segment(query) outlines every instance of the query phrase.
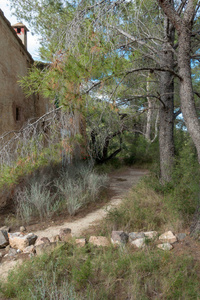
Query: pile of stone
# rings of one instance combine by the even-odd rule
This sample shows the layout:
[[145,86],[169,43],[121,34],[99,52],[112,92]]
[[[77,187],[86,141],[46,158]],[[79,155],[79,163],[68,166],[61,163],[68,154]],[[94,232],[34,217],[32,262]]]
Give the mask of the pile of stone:
[[[67,228],[64,228],[60,230],[58,235],[55,236],[50,239],[46,237],[39,237],[32,233],[26,233],[26,229],[22,226],[19,232],[10,233],[9,228],[5,227],[0,228],[0,248],[5,250],[4,253],[0,252],[0,257],[15,256],[19,253],[27,253],[31,256],[35,255],[39,255],[45,253],[49,253],[55,249],[55,248],[63,245],[67,242],[74,240],[78,248],[79,247],[84,247],[86,244],[86,238],[77,239],[72,237],[71,229]],[[105,247],[111,244],[115,245],[115,246],[128,244],[136,248],[144,248],[148,243],[151,239],[156,244],[159,249],[164,250],[169,250],[173,249],[173,244],[179,241],[184,239],[187,235],[184,233],[175,235],[170,231],[164,233],[159,236],[158,232],[154,231],[142,232],[135,232],[127,233],[123,231],[112,231],[111,239],[101,236],[91,236],[87,242],[91,244],[98,247],[100,246]]]
[[173,249],[173,244],[184,239],[187,235],[184,233],[179,234],[175,235],[170,231],[164,233],[159,236],[158,237],[158,232],[154,231],[142,232],[132,232],[128,234],[122,231],[113,231],[111,236],[111,240],[112,244],[116,245],[119,244],[124,244],[128,243],[134,247],[137,248],[143,248],[147,245],[150,240],[154,241],[158,248],[162,250],[169,250]]

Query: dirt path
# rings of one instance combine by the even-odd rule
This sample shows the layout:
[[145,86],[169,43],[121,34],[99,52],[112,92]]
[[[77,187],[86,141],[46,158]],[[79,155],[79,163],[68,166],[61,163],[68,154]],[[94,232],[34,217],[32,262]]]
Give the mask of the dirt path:
[[[43,230],[33,231],[38,237],[47,237],[51,239],[54,236],[58,234],[61,228],[71,228],[72,232],[72,236],[81,237],[81,233],[88,229],[93,225],[103,219],[106,215],[108,210],[115,206],[119,205],[132,186],[137,184],[141,177],[147,174],[149,172],[146,170],[130,168],[127,168],[122,171],[116,171],[109,175],[110,181],[109,179],[110,184],[109,185],[108,194],[111,195],[110,200],[105,206],[88,214],[84,217],[74,221],[70,222],[62,222],[62,225],[57,225],[51,226]],[[9,259],[2,262],[4,263],[0,263],[0,280],[6,278],[9,271],[14,268],[15,265],[23,262],[22,258],[15,260],[12,258],[7,258]]]
[[76,220],[72,222],[66,222],[61,225],[51,226],[44,230],[40,230],[33,233],[40,237],[44,236],[50,238],[58,234],[61,228],[71,228],[73,236],[80,237],[83,231],[87,229],[92,225],[105,217],[109,209],[120,204],[122,200],[125,195],[133,185],[137,184],[140,178],[146,174],[148,174],[146,170],[135,169],[131,168],[127,168],[127,169],[121,172],[115,172],[110,175],[110,181],[108,193],[113,195],[108,203],[102,208],[88,214],[84,217],[80,219]]

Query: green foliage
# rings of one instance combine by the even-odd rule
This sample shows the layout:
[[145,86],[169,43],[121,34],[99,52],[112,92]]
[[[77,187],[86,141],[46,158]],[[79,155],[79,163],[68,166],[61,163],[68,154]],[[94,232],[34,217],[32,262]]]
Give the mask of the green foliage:
[[135,136],[129,133],[126,133],[124,140],[122,156],[125,164],[131,165],[136,163],[137,164],[155,163],[158,161],[159,155],[158,150],[159,152],[158,145],[158,140],[154,141],[153,143],[149,143],[145,138],[143,135],[138,135],[136,134]]
[[177,155],[175,161],[175,165],[174,170],[172,175],[172,179],[170,183],[163,185],[160,184],[158,177],[158,175],[156,179],[154,176],[149,178],[149,185],[157,192],[162,194],[165,198],[165,202],[170,208],[170,209],[174,210],[174,214],[180,215],[182,219],[186,226],[190,224],[192,216],[196,208],[198,202],[199,194],[199,166],[196,151],[194,146],[191,140],[186,132],[179,131],[178,134],[176,133],[176,149]]
[[7,188],[10,188],[15,185],[18,184],[21,179],[22,178],[29,175],[36,170],[42,167],[44,167],[50,164],[54,164],[59,163],[61,159],[60,155],[60,151],[61,145],[59,144],[55,144],[48,148],[45,148],[40,152],[36,150],[32,149],[30,156],[18,157],[18,158],[14,163],[12,166],[7,165],[1,166],[0,184],[0,188],[7,186]]
[[180,151],[179,157],[177,158],[176,163],[175,169],[173,174],[172,185],[173,186],[170,194],[171,200],[175,207],[185,215],[192,215],[194,212],[197,204],[199,192],[199,178],[200,174],[196,151],[190,139],[189,138],[184,141],[183,147]]

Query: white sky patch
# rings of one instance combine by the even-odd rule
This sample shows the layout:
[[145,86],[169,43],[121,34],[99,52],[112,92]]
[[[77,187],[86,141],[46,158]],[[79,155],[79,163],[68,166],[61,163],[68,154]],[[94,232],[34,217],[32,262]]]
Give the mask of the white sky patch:
[[[29,52],[32,56],[34,60],[38,60],[40,59],[39,54],[39,41],[40,37],[37,35],[33,35],[34,33],[35,32],[31,31],[31,28],[29,28],[28,24],[27,24],[23,22],[27,27],[29,30],[28,34],[27,39],[28,46],[27,47]],[[12,25],[17,23],[21,21],[21,20],[16,19],[16,17],[12,15],[10,8],[9,1],[7,0],[0,0],[0,8],[3,12],[5,16],[11,24]]]

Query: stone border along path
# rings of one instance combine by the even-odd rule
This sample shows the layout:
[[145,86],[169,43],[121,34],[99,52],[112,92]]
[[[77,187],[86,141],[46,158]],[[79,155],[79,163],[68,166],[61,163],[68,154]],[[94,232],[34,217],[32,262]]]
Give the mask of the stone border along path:
[[[55,225],[48,228],[44,230],[34,231],[34,234],[38,236],[38,238],[45,237],[51,239],[55,236],[59,234],[60,229],[65,228],[70,228],[71,230],[72,236],[80,237],[83,231],[87,229],[104,218],[109,210],[114,207],[119,205],[122,201],[131,188],[132,186],[136,185],[143,176],[148,174],[148,170],[129,168],[124,168],[126,169],[113,172],[110,176],[109,192],[113,195],[108,203],[103,207],[90,213],[84,217],[75,221],[63,223],[62,225]],[[20,264],[23,262],[21,258],[17,260],[13,260],[7,261],[0,263],[0,280],[6,278],[10,270],[16,266],[16,264]]]

